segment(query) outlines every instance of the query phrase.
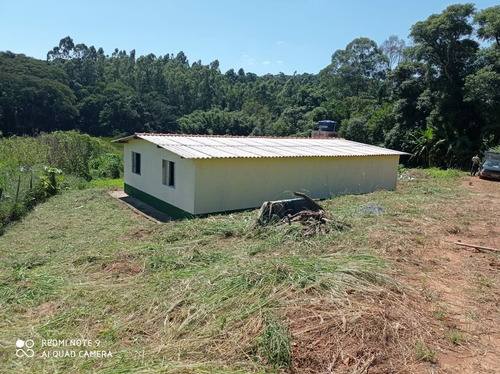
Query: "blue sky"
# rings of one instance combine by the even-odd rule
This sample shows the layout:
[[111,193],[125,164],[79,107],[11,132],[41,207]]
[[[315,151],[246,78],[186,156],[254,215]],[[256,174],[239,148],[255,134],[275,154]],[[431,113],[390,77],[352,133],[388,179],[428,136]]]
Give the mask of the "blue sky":
[[[392,34],[406,40],[411,26],[435,13],[441,13],[447,6],[468,1],[428,0],[411,1],[395,0],[227,0],[141,0],[0,0],[0,51],[10,51],[41,59],[64,37],[69,36],[76,42],[103,48],[106,54],[111,54],[115,48],[128,51],[135,49],[137,56],[153,53],[157,56],[183,51],[191,62],[201,60],[205,65],[218,58],[223,73],[231,68],[261,75],[268,73],[317,73],[329,64],[333,53],[358,37],[368,37],[380,44]],[[499,1],[487,0],[472,1],[479,10],[497,5]]]

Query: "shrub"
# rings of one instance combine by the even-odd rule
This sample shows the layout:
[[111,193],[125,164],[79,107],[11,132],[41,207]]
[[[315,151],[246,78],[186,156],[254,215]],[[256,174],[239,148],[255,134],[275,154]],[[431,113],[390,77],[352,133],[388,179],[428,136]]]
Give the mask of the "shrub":
[[94,159],[90,161],[90,172],[92,179],[103,179],[107,178],[114,179],[120,178],[123,168],[123,158],[115,153],[106,153],[98,158]]
[[62,170],[66,173],[82,177],[88,180],[91,180],[90,166],[89,164],[91,160],[100,156],[104,153],[108,152],[112,150],[111,146],[105,146],[95,138],[88,135],[79,133],[75,131],[58,131],[48,134],[42,134],[39,138],[40,143],[48,147],[47,161],[49,165],[56,167]]
[[0,166],[6,166],[8,165],[18,167],[31,167],[35,165],[40,165],[45,164],[47,160],[48,148],[45,144],[41,144],[37,139],[24,136],[13,136],[9,138],[0,138]]
[[36,170],[25,168],[5,167],[0,173],[0,185],[4,189],[0,201],[0,235],[2,234],[5,226],[10,223],[20,219],[37,204],[44,201],[49,197],[57,193],[61,186],[62,179],[60,170],[53,168],[38,169]]
[[[40,202],[57,193],[63,186],[63,181],[61,175],[63,171],[69,176],[68,180],[72,186],[80,189],[88,187],[88,181],[92,178],[119,178],[123,167],[122,155],[114,154],[115,150],[108,142],[73,131],[58,131],[48,134],[42,134],[36,138],[13,136],[9,138],[0,138],[0,187],[2,191],[0,202],[0,235],[7,224],[19,219]],[[47,164],[52,167],[42,166]]]

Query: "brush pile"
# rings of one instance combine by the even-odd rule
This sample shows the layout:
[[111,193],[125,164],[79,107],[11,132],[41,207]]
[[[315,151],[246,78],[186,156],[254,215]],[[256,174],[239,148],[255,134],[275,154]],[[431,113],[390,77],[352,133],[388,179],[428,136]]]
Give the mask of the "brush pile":
[[318,234],[326,235],[331,229],[342,230],[350,227],[348,224],[334,219],[328,215],[324,208],[311,198],[305,194],[300,192],[294,192],[294,195],[303,198],[299,199],[276,201],[270,201],[264,202],[259,212],[256,223],[260,225],[267,225],[273,223],[280,225],[289,224],[287,225],[300,224],[304,228],[303,232],[306,236]]

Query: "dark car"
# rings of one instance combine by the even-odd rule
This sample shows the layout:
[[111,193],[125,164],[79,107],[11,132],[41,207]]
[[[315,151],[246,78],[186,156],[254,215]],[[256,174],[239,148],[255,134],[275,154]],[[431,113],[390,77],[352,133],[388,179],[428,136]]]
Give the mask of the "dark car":
[[500,160],[493,160],[489,159],[491,160],[486,160],[481,166],[479,172],[479,178],[495,179],[500,180]]

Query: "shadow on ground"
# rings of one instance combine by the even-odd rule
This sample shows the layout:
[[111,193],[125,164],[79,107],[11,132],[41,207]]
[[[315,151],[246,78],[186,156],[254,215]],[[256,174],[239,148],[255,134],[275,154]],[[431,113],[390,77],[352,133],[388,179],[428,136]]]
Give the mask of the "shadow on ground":
[[171,221],[173,217],[171,217],[152,206],[145,203],[134,197],[128,195],[122,190],[112,190],[109,194],[113,197],[119,200],[131,209],[137,213],[151,220],[165,223]]

